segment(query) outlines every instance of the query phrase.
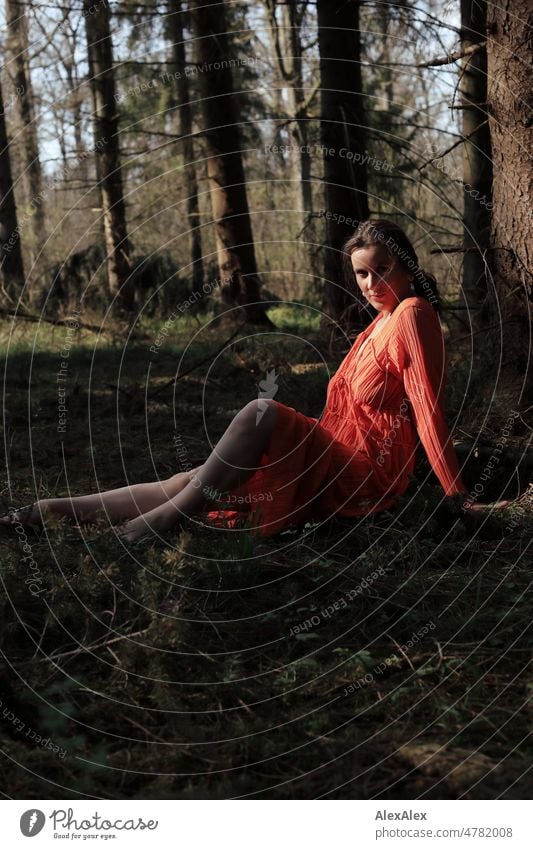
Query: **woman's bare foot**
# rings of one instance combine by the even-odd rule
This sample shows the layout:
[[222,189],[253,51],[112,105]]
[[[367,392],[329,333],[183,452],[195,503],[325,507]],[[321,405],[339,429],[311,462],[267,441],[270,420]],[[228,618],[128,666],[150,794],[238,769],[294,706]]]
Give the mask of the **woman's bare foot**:
[[117,526],[118,535],[125,540],[131,542],[147,536],[157,535],[177,526],[176,518],[176,512],[174,511],[174,521],[170,521],[165,515],[161,515],[160,511],[156,509],[148,513],[134,518],[122,524]]
[[116,526],[118,536],[128,542],[132,542],[140,539],[153,533],[153,529],[149,526],[146,523],[142,517],[138,517]]

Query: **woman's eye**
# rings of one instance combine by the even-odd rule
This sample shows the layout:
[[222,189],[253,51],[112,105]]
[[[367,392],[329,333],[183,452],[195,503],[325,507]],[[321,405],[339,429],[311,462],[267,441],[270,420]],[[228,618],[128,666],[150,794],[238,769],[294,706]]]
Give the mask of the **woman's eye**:
[[[380,276],[385,276],[391,268],[387,266],[382,266],[375,269],[375,273]],[[367,276],[369,273],[365,270],[360,270],[356,271],[356,276],[363,278]]]

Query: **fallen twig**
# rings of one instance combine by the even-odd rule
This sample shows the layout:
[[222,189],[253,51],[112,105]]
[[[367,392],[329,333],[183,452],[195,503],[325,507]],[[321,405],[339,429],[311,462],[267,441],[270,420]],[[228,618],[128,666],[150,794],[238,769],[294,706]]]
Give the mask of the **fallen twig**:
[[131,634],[123,635],[98,643],[96,643],[91,646],[79,646],[75,649],[55,655],[51,655],[40,659],[40,663],[49,661],[54,662],[61,659],[86,652],[91,652],[101,648],[106,648],[110,645],[126,639],[131,639],[135,637],[144,635],[148,632],[149,628],[146,628]]
[[[72,325],[73,320],[69,318],[65,319],[58,319],[46,318],[42,316],[37,316],[27,313],[23,313],[19,311],[0,308],[0,316],[15,318],[35,323],[41,323],[41,322],[58,326],[67,326],[70,322]],[[103,333],[107,331],[101,326],[83,323],[76,319],[74,323],[78,327],[89,330],[96,333]]]

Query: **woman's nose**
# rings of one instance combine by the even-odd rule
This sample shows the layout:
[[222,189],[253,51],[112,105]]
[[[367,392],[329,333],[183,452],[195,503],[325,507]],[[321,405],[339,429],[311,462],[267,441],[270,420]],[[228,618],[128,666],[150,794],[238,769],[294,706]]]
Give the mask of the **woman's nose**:
[[368,279],[367,284],[368,282],[368,289],[371,290],[378,288],[383,285],[383,281],[381,275],[369,273]]

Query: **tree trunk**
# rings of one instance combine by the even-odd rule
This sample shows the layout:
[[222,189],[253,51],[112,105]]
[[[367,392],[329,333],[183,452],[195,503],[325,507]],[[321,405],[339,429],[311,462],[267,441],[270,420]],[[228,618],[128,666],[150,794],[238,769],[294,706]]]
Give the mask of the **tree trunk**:
[[185,4],[177,0],[169,0],[169,33],[173,46],[173,58],[179,110],[179,133],[182,138],[181,147],[184,164],[183,172],[187,202],[187,217],[189,229],[193,286],[195,291],[202,291],[204,275],[197,178],[192,133],[192,112],[191,108],[189,78],[186,73],[186,57],[184,37],[183,17]]
[[[312,169],[312,159],[309,149],[309,119],[307,109],[308,96],[304,87],[302,29],[307,3],[300,0],[287,0],[280,4],[278,0],[266,0],[271,41],[276,60],[280,85],[287,93],[288,108],[282,105],[283,101],[281,97],[279,115],[286,113],[289,120],[289,131],[290,147],[289,158],[294,209],[297,214],[297,227],[295,233],[302,234],[306,247],[307,261],[315,279],[315,285],[320,285],[321,272],[318,266],[316,253],[315,220],[313,216]],[[278,25],[277,9],[281,8],[281,26]]]
[[20,237],[11,168],[10,156],[5,119],[4,105],[2,89],[0,83],[0,265],[4,290],[10,298],[18,296],[24,286],[24,271]]
[[[80,79],[72,58],[69,57],[63,60],[63,65],[69,86],[70,94],[68,102],[72,115],[74,142],[79,178],[85,192],[89,178],[88,163],[85,147],[83,140],[82,124],[83,114],[82,109],[83,99],[83,95],[80,89]],[[74,56],[75,44],[74,44],[71,56]]]
[[[464,201],[463,224],[464,228],[463,245],[465,250],[463,269],[463,288],[468,304],[474,307],[480,306],[486,295],[487,287],[485,258],[490,242],[490,231],[492,191],[492,169],[490,132],[487,113],[487,64],[486,47],[463,60],[461,80],[462,105],[466,108],[462,111],[463,153],[463,185]],[[461,0],[461,42],[464,50],[486,40],[486,22],[487,10],[485,0]]]
[[488,97],[493,165],[493,202],[490,263],[495,285],[490,291],[493,318],[501,324],[501,334],[491,333],[488,339],[495,361],[499,366],[498,378],[503,380],[515,377],[520,384],[521,403],[527,407],[533,403],[533,370],[531,366],[531,348],[533,284],[532,265],[533,243],[533,161],[531,157],[531,106],[533,99],[531,67],[533,63],[533,41],[530,34],[533,26],[533,11],[529,0],[515,0],[514,4],[490,4],[488,10]]
[[383,4],[378,6],[377,12],[379,24],[379,28],[382,42],[383,56],[385,60],[381,69],[381,88],[384,94],[384,98],[387,112],[391,115],[394,103],[394,87],[392,67],[387,62],[387,58],[390,58],[391,33],[390,35],[391,11],[387,4]]
[[272,37],[275,47],[280,78],[287,86],[290,126],[290,135],[294,149],[291,153],[290,158],[296,189],[295,196],[297,209],[301,214],[301,227],[305,223],[307,214],[312,213],[311,156],[307,149],[308,143],[308,119],[306,107],[307,98],[303,81],[303,53],[301,35],[303,4],[297,0],[287,0],[281,7],[282,28],[278,27],[276,18],[277,0],[268,0]]
[[234,93],[227,36],[227,28],[224,3],[213,4],[204,0],[193,0],[191,4],[199,87],[206,130],[204,134],[208,161],[208,172],[213,216],[216,230],[217,257],[222,284],[221,297],[226,306],[243,305],[248,321],[260,324],[270,324],[260,300],[260,285],[257,270],[244,171],[238,109]]
[[93,99],[93,124],[97,172],[102,201],[105,245],[107,264],[108,283],[111,296],[118,299],[120,306],[128,310],[133,308],[134,291],[131,279],[130,247],[128,239],[120,162],[118,114],[116,107],[112,41],[110,27],[110,12],[108,4],[95,4],[90,0],[84,0],[84,16],[86,24],[89,76]]
[[352,234],[357,222],[369,218],[366,168],[363,162],[366,141],[361,69],[361,50],[359,24],[359,2],[346,2],[342,0],[317,0],[321,83],[321,141],[324,148],[324,166],[327,232],[325,267],[326,285],[326,304],[329,314],[346,329],[360,322],[360,302],[354,287],[347,289],[343,278],[341,249],[347,238]]
[[13,83],[16,94],[15,104],[22,129],[24,172],[23,178],[27,202],[32,207],[32,225],[33,239],[29,245],[33,264],[45,240],[45,214],[42,172],[40,160],[34,99],[28,60],[29,51],[28,27],[25,12],[26,3],[16,0],[6,0],[6,14],[9,52],[12,58],[11,65],[13,69]]

